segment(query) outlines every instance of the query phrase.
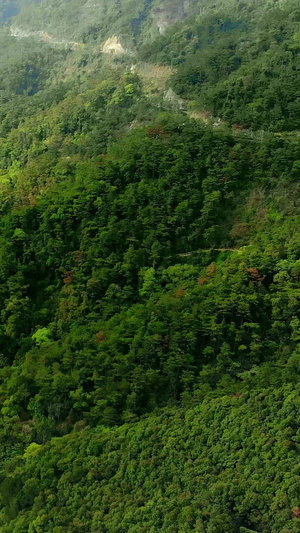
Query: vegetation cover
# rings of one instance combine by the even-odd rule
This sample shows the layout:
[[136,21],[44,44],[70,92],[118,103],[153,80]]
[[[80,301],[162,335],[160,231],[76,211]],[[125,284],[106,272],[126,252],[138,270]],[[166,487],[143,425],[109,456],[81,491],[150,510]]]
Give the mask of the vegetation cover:
[[298,127],[299,47],[299,5],[291,3],[224,2],[206,6],[199,2],[103,2],[89,6],[86,2],[43,0],[39,2],[0,2],[1,23],[0,102],[0,529],[4,533],[124,532],[293,533],[300,531],[299,443],[300,331],[300,147]]

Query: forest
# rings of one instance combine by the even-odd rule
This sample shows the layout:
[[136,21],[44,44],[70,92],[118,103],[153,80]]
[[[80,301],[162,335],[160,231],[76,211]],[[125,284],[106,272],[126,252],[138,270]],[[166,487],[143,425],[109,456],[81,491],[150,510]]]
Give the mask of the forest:
[[208,6],[203,3],[165,0],[100,2],[98,7],[82,0],[0,1],[0,382],[0,531],[4,533],[293,533],[300,532],[300,212],[300,66],[300,5],[296,2],[224,1]]

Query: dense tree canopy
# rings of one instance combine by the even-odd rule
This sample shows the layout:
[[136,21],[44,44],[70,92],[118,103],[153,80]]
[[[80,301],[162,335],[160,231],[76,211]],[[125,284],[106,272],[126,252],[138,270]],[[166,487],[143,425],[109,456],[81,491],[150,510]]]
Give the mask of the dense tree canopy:
[[[104,21],[91,23],[81,3],[44,0],[40,4],[0,2],[2,56],[0,62],[0,528],[3,533],[123,532],[294,533],[300,530],[299,450],[300,292],[300,145],[298,132],[299,40],[299,5],[231,2],[206,8],[192,1],[188,14],[184,3],[135,2],[102,3],[97,13]],[[125,48],[120,54],[103,52],[103,41],[109,36]],[[194,13],[200,14],[176,24],[159,36],[155,24],[174,23],[182,16]],[[21,12],[12,22],[15,34],[10,35],[8,7]],[[55,4],[57,9],[42,27],[45,11]],[[59,33],[64,25],[70,29],[64,37]],[[126,14],[117,21],[114,9]]]

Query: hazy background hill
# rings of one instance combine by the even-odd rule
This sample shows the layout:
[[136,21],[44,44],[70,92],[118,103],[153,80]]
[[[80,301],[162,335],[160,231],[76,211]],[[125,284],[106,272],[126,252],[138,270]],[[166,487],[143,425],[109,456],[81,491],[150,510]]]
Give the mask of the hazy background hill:
[[[110,59],[111,66],[122,65],[124,70],[135,69],[147,78],[147,65],[170,68],[169,74],[161,69],[148,74],[148,79],[163,77],[163,82],[155,88],[162,93],[170,86],[178,96],[186,100],[186,104],[194,115],[212,122],[223,119],[231,126],[237,124],[239,128],[278,131],[297,131],[300,114],[297,95],[299,80],[299,70],[297,62],[299,43],[299,11],[296,3],[292,1],[271,3],[261,2],[217,2],[213,4],[192,1],[160,2],[127,1],[105,2],[86,2],[71,0],[67,2],[49,1],[19,4],[20,13],[9,21],[10,28],[4,30],[5,47],[13,49],[27,47],[37,51],[33,62],[37,62],[39,42],[49,45],[49,56],[62,51],[52,63],[56,64],[55,79],[63,78],[67,72],[78,78],[93,73],[99,80],[104,59]],[[9,64],[15,61],[12,56],[19,53],[14,50]],[[8,41],[7,31],[12,35],[12,40]],[[23,45],[13,44],[20,39]],[[37,68],[30,63],[29,70]],[[51,77],[48,64],[47,77]],[[171,100],[176,100],[172,92]]]
[[13,24],[19,24],[25,29],[46,31],[58,37],[64,38],[68,37],[73,39],[86,40],[90,38],[100,40],[116,34],[132,42],[141,35],[152,37],[164,32],[176,22],[203,10],[203,6],[200,2],[193,0],[177,0],[172,2],[168,0],[159,1],[155,0],[115,0],[111,1],[103,0],[90,0],[86,1],[70,0],[66,2],[43,0],[37,6],[33,4],[23,8]]

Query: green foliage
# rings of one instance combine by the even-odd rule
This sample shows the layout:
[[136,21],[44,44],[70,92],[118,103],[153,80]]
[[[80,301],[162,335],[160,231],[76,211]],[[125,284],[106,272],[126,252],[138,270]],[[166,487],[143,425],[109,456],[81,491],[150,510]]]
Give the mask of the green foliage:
[[[94,3],[77,1],[44,0],[40,2],[0,3],[0,16],[3,23],[20,9],[20,14],[13,21],[12,37],[4,24],[0,33],[0,260],[0,532],[152,532],[286,533],[299,531],[300,504],[297,458],[299,442],[300,296],[300,218],[299,199],[300,145],[297,132],[287,133],[298,128],[298,72],[299,10],[297,5],[231,2],[207,6],[199,2],[120,1]],[[121,55],[103,53],[103,41],[115,34],[125,48]],[[159,80],[172,70],[144,62],[149,60],[173,67],[172,88],[189,102],[181,99]],[[183,16],[201,13],[157,35]],[[149,71],[159,82],[149,94]]]
[[199,406],[187,409],[163,410],[135,424],[128,424],[114,430],[79,428],[69,435],[39,447],[33,443],[10,470],[6,482],[1,486],[2,499],[7,491],[14,487],[13,499],[1,514],[3,533],[14,531],[101,531],[105,532],[138,531],[187,532],[194,531],[232,533],[299,531],[299,523],[296,517],[299,500],[299,468],[297,459],[299,451],[299,387],[284,386],[276,391],[269,389],[215,399],[207,399]]
[[39,328],[32,336],[32,340],[35,341],[36,345],[39,346],[40,346],[45,343],[49,343],[51,339],[51,333],[49,329],[45,328]]
[[172,81],[173,89],[182,96],[194,100],[199,109],[208,111],[213,119],[220,116],[231,124],[246,129],[262,129],[274,131],[298,130],[300,112],[296,96],[299,83],[299,22],[300,18],[299,5],[295,3],[275,3],[273,7],[256,2],[251,9],[246,4],[238,3],[218,10],[217,14],[208,13],[180,27],[173,30],[157,41],[156,46],[146,44],[142,53],[144,58],[171,64],[177,68]]

